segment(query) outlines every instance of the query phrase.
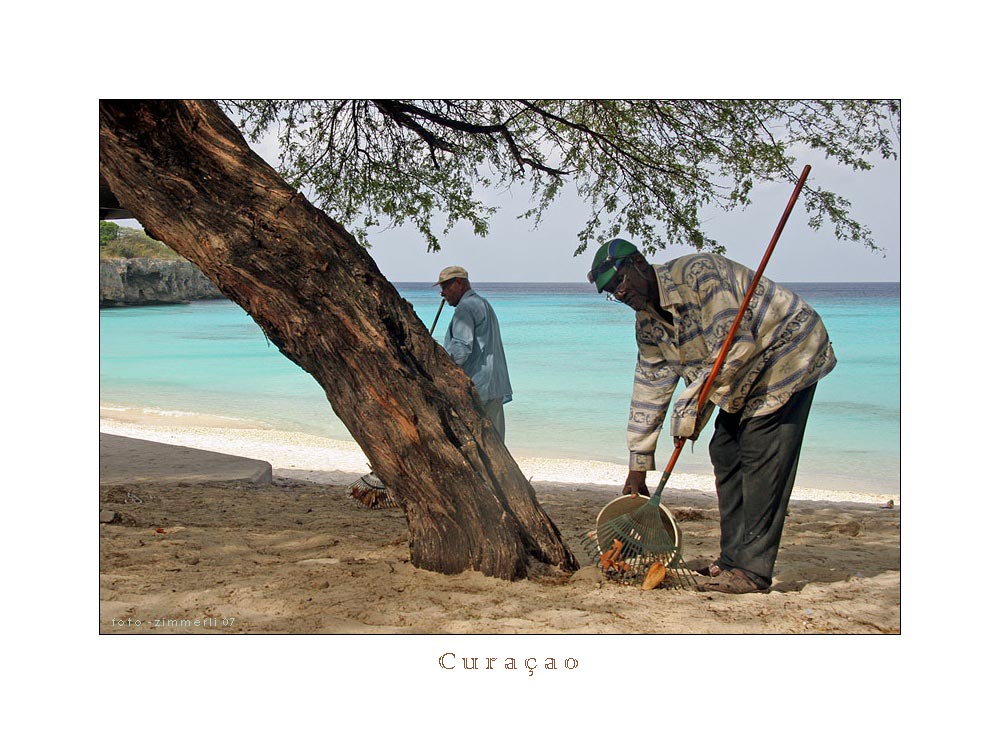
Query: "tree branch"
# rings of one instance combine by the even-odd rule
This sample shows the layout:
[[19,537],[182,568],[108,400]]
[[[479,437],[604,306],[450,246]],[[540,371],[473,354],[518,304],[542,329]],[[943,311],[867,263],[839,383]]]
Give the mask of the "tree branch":
[[390,118],[416,131],[424,138],[424,133],[437,142],[439,147],[454,153],[453,148],[415,122],[410,115],[415,115],[451,130],[473,134],[500,135],[504,140],[512,156],[522,169],[527,166],[554,176],[565,176],[568,172],[552,168],[532,158],[525,158],[508,127],[503,124],[484,125],[442,116],[418,106],[393,100],[374,100],[375,105]]

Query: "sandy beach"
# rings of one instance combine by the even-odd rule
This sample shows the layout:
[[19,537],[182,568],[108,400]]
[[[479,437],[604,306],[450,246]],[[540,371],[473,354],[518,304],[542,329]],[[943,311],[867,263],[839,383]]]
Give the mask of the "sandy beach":
[[[101,482],[99,507],[105,514],[100,527],[100,633],[564,634],[825,633],[895,634],[900,632],[900,496],[795,489],[770,594],[734,596],[676,588],[644,591],[607,580],[587,556],[583,542],[603,505],[618,496],[625,468],[612,464],[515,457],[578,560],[582,570],[570,575],[535,567],[527,579],[507,583],[472,571],[451,577],[414,568],[409,562],[405,519],[400,509],[367,510],[348,497],[348,485],[370,469],[355,444],[218,419],[102,408],[101,432],[237,455],[270,462],[274,481],[266,487],[237,482]],[[689,564],[713,557],[718,547],[718,515],[710,476],[675,474],[663,499],[681,525],[684,557]]]

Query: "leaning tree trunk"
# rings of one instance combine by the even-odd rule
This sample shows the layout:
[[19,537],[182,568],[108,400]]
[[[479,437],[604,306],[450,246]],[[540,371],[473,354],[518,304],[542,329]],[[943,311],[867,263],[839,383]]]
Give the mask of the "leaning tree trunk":
[[471,568],[508,580],[524,576],[530,557],[572,571],[578,563],[538,503],[534,492],[489,422],[470,380],[445,352],[355,239],[340,225],[312,205],[251,150],[236,127],[212,101],[103,101],[100,106],[100,170],[115,194],[152,235],[197,265],[226,295],[250,314],[280,351],[320,382],[332,407],[405,509],[410,535],[411,560],[418,567],[452,574]]

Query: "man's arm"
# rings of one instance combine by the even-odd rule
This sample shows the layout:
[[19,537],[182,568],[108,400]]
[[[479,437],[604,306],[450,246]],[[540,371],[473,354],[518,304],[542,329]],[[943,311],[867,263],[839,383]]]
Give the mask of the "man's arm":
[[665,416],[679,377],[679,366],[676,361],[672,362],[665,356],[661,347],[665,338],[661,328],[646,316],[639,315],[636,322],[638,354],[633,383],[633,391],[627,433],[627,441],[630,454],[629,472],[655,470],[655,449]]
[[456,306],[449,330],[449,339],[446,345],[446,350],[457,365],[463,366],[471,354],[475,335],[475,322],[474,315],[466,303],[461,302]]

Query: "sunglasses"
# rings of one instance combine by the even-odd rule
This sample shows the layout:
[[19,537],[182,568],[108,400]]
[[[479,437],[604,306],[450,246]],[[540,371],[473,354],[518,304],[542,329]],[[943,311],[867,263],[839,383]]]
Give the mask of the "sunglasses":
[[595,283],[603,275],[611,270],[615,270],[616,274],[605,286],[602,290],[609,293],[615,291],[620,284],[622,279],[622,274],[618,271],[622,264],[629,256],[617,258],[609,258],[588,272],[588,282]]

